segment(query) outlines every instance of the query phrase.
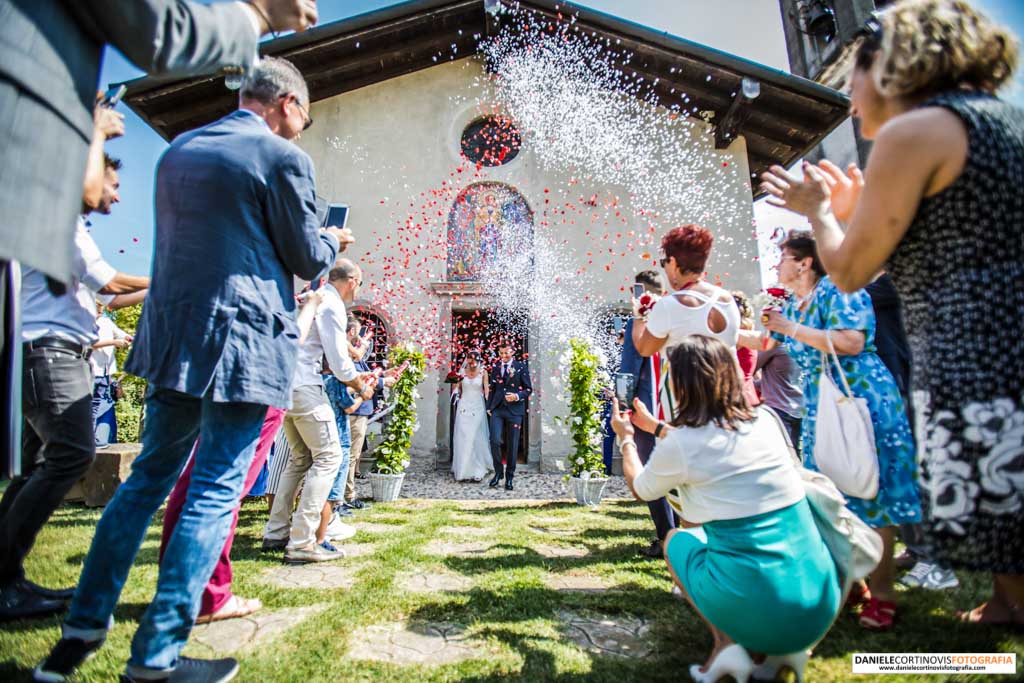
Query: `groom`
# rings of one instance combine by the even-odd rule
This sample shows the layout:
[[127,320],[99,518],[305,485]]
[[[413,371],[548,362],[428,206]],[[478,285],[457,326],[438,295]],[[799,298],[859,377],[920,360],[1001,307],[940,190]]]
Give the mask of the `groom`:
[[[525,414],[525,401],[533,391],[527,362],[514,361],[512,344],[506,341],[501,341],[498,346],[499,364],[490,376],[490,392],[487,404],[492,457],[495,475],[489,483],[490,487],[497,487],[504,477],[506,490],[513,491],[513,478],[515,470],[520,439],[520,432]],[[506,425],[511,425],[509,432],[510,441],[507,460],[507,472],[503,470],[501,449],[505,435]]]

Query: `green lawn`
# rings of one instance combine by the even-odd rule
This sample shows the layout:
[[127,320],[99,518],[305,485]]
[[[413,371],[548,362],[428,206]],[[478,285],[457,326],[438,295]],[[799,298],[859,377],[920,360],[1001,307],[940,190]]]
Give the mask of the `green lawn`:
[[[374,553],[344,560],[358,570],[353,589],[281,589],[261,582],[267,569],[280,566],[280,556],[260,554],[259,546],[266,505],[251,501],[244,506],[234,548],[236,592],[261,598],[267,610],[322,604],[327,608],[277,638],[239,655],[243,681],[540,681],[688,681],[687,665],[704,659],[711,642],[697,615],[669,595],[670,586],[663,562],[640,559],[635,551],[651,537],[646,506],[626,502],[605,503],[595,511],[563,503],[483,508],[451,502],[403,501],[366,510],[355,519],[390,526],[375,533],[360,533],[354,541],[374,543]],[[821,645],[807,670],[810,682],[851,680],[851,652],[1016,652],[1020,668],[1024,659],[1024,634],[960,625],[953,616],[955,610],[976,604],[988,590],[982,576],[961,575],[962,588],[946,593],[907,592],[896,631],[886,634],[865,634],[845,615]],[[358,642],[350,635],[361,627],[400,620],[456,622],[467,626],[469,635],[485,644],[486,656],[439,667],[408,666],[353,660],[345,654],[352,648],[374,648],[374,642]],[[152,526],[114,616],[117,622],[103,651],[82,669],[77,681],[115,681],[127,657],[130,638],[155,586],[159,525]],[[57,512],[39,538],[28,565],[29,577],[48,586],[71,585],[78,575],[99,511],[68,505]],[[579,649],[561,634],[559,614],[565,610],[647,619],[655,652],[645,661],[594,655]],[[4,625],[0,633],[0,681],[23,680],[58,637],[58,618]],[[445,569],[472,578],[475,587],[464,593],[418,594],[396,589],[396,575],[414,568]],[[569,593],[548,589],[543,580],[547,574],[583,573],[605,579],[613,588],[605,592]],[[498,545],[483,556],[465,557],[429,555],[424,546],[438,537],[460,542],[491,540]],[[534,550],[538,545],[584,547],[590,552],[583,558],[547,559]],[[883,681],[1001,680],[997,677],[884,676]],[[448,527],[485,527],[491,534],[456,537]]]

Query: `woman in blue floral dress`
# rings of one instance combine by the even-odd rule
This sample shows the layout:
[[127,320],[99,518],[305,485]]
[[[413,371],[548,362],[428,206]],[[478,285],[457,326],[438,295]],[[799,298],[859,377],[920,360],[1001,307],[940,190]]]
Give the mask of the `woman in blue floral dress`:
[[[865,291],[844,295],[827,277],[817,255],[814,239],[809,232],[793,232],[782,245],[782,258],[778,269],[780,282],[796,294],[781,311],[766,311],[765,326],[772,334],[773,343],[782,343],[803,372],[803,387],[806,407],[801,436],[806,468],[816,469],[813,456],[820,375],[822,370],[821,351],[827,348],[824,331],[828,331],[851,389],[856,396],[866,399],[873,425],[879,463],[879,488],[877,496],[870,500],[849,498],[848,507],[882,536],[886,546],[882,561],[870,578],[870,593],[863,590],[860,623],[864,628],[885,629],[892,627],[895,610],[893,547],[898,524],[919,522],[922,516],[914,445],[903,401],[893,377],[876,353],[874,344],[875,320],[870,298]],[[833,366],[833,378],[840,381]]]

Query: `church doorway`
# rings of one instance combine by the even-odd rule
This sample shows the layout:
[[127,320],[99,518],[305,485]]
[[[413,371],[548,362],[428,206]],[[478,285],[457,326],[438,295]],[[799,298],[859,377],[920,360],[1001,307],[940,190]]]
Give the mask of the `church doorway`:
[[[470,310],[452,311],[452,366],[456,371],[460,369],[469,351],[479,351],[490,375],[498,363],[497,344],[500,339],[506,339],[512,342],[515,360],[529,361],[529,341],[526,315],[502,309],[476,309]],[[526,402],[526,413],[519,435],[520,440],[517,463],[527,463],[529,444],[530,398]],[[453,455],[456,411],[453,403],[449,423],[449,449],[448,458],[450,463]],[[505,444],[510,443],[506,437]]]

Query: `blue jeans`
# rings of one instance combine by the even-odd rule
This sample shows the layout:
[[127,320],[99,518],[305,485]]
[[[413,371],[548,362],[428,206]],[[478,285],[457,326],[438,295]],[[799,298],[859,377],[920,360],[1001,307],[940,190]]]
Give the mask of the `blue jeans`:
[[64,636],[93,640],[104,636],[112,621],[112,614],[130,569],[154,515],[174,485],[189,456],[197,437],[202,433],[184,509],[169,542],[160,569],[155,597],[142,617],[132,643],[127,674],[144,677],[173,670],[199,610],[201,595],[225,542],[267,411],[267,405],[213,402],[209,396],[200,399],[174,391],[153,389],[147,397],[142,451],[132,465],[131,475],[119,488],[100,519],[64,627]]
[[334,411],[342,450],[342,458],[337,475],[328,496],[329,501],[338,502],[346,500],[344,495],[347,481],[351,455],[351,433],[348,416],[344,411],[354,404],[344,384],[332,375],[324,375],[324,382],[325,391]]

